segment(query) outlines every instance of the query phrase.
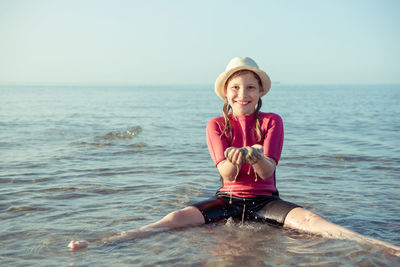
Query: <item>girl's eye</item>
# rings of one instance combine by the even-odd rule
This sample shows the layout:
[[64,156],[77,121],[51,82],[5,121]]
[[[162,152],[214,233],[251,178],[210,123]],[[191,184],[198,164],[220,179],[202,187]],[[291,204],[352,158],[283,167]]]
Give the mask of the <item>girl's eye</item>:
[[235,90],[239,90],[239,86],[232,86],[231,89]]
[[249,86],[248,89],[253,90],[257,88],[254,86]]

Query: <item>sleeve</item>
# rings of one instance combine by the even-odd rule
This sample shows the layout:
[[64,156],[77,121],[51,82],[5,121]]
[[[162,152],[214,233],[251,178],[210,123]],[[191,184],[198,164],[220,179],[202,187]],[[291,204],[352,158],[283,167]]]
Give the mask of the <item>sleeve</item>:
[[273,114],[273,116],[269,119],[266,131],[264,138],[264,145],[263,143],[264,151],[264,156],[272,158],[275,160],[276,164],[279,162],[282,150],[283,144],[284,135],[283,122],[281,117],[277,114]]
[[223,127],[220,126],[217,120],[217,118],[210,120],[208,124],[206,129],[207,143],[210,155],[216,167],[221,161],[222,161],[226,159],[224,153],[224,152],[229,146],[227,140],[225,136],[221,136],[222,130],[223,132]]

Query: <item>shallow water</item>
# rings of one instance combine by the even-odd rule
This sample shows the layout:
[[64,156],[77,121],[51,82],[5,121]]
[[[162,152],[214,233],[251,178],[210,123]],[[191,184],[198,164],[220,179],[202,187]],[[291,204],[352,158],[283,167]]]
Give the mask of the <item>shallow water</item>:
[[[0,232],[0,264],[5,265],[84,265],[121,265],[268,266],[336,266],[340,265],[387,266],[400,265],[400,259],[372,246],[351,241],[331,240],[315,236],[304,235],[267,225],[249,223],[242,225],[230,221],[224,225],[209,225],[167,232],[113,246],[105,246],[96,241],[111,234],[139,227],[159,219],[167,213],[211,196],[219,187],[219,177],[208,153],[205,138],[205,126],[209,119],[220,115],[222,104],[214,94],[211,86],[79,87],[20,86],[1,86],[0,91],[0,217],[3,226]],[[332,221],[365,235],[400,245],[400,106],[400,86],[392,85],[373,86],[351,85],[329,86],[297,86],[275,85],[264,100],[262,111],[275,112],[283,117],[285,125],[285,142],[281,160],[277,171],[277,184],[282,198],[300,204]],[[89,249],[72,253],[65,247],[71,239],[85,239],[91,241]]]

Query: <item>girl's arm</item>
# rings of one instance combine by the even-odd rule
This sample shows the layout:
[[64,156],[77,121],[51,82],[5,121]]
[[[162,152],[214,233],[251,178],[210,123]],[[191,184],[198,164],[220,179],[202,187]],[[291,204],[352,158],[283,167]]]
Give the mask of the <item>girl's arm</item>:
[[261,179],[265,180],[269,178],[273,175],[274,172],[276,167],[276,163],[274,159],[267,157],[262,156],[254,165],[253,163],[254,170]]
[[259,145],[260,144],[256,144],[251,147],[252,149],[248,148],[250,147],[245,147],[245,151],[247,151],[246,157],[246,162],[252,165],[254,169],[254,170],[261,179],[265,180],[271,177],[273,174],[276,168],[276,162],[273,158],[267,157],[264,155],[263,150],[263,146]]
[[243,161],[243,157],[241,152],[239,148],[232,147],[226,160],[221,161],[217,166],[219,172],[222,177],[230,181],[234,181],[237,176],[240,169]]
[[257,174],[264,180],[265,180],[272,176],[276,168],[276,166],[280,158],[282,150],[284,133],[283,122],[280,116],[276,114],[270,114],[270,122],[265,122],[268,126],[264,137],[264,141],[263,145],[253,145],[252,147],[262,151],[263,152],[260,160],[253,164],[254,169]]

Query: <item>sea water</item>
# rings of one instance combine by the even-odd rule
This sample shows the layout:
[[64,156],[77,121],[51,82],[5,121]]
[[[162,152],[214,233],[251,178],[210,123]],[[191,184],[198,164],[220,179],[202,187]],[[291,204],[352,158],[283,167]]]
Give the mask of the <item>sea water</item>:
[[[175,230],[110,246],[103,245],[100,240],[105,237],[142,226],[160,219],[168,213],[212,196],[219,187],[219,177],[207,150],[205,128],[209,119],[221,115],[222,101],[215,96],[212,85],[168,86],[0,86],[0,214],[1,218],[0,243],[0,265],[5,266],[68,266],[154,265],[235,266],[316,266],[359,265],[392,266],[400,264],[400,259],[374,246],[353,241],[335,240],[295,232],[263,224],[229,222]],[[262,111],[279,113],[284,120],[285,140],[281,159],[277,168],[277,186],[283,199],[296,203],[325,217],[329,220],[365,235],[400,245],[400,85],[274,85],[264,100]],[[88,249],[70,253],[67,247],[69,240],[89,240]]]

